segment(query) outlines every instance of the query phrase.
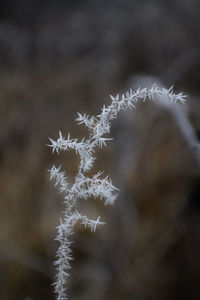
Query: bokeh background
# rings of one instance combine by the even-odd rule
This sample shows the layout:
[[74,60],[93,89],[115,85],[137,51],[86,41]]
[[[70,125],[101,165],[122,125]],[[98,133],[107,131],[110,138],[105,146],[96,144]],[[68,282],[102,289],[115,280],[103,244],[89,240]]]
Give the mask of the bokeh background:
[[96,115],[103,104],[109,104],[109,95],[123,92],[132,87],[149,86],[156,82],[166,87],[174,86],[175,91],[189,94],[185,107],[170,107],[153,104],[138,105],[138,109],[131,113],[122,114],[114,124],[111,135],[115,138],[103,152],[99,152],[95,170],[105,170],[105,174],[110,174],[114,184],[121,190],[115,207],[103,207],[101,203],[92,201],[80,203],[80,208],[90,216],[101,215],[108,225],[100,228],[96,234],[92,234],[77,226],[73,244],[74,258],[68,292],[72,300],[91,300],[145,300],[200,299],[200,226],[198,139],[200,135],[200,4],[198,0],[108,0],[47,0],[19,0],[0,0],[0,7],[0,291],[0,300],[44,299],[54,299],[52,283],[55,273],[53,263],[57,246],[54,240],[62,211],[62,197],[49,181],[47,170],[54,164],[62,164],[72,180],[76,171],[78,160],[73,153],[65,153],[59,156],[51,154],[48,137],[56,138],[60,129],[64,135],[69,132],[75,137],[82,137],[88,133],[74,123],[77,111]]

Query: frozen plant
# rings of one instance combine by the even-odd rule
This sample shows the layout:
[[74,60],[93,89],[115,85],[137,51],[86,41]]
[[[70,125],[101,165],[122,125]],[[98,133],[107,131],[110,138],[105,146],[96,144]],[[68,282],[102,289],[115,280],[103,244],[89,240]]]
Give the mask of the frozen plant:
[[80,159],[78,170],[73,183],[70,183],[66,176],[64,171],[61,171],[61,167],[52,166],[50,173],[50,179],[54,180],[55,184],[64,195],[64,202],[65,208],[64,217],[60,222],[58,229],[58,234],[56,239],[59,243],[59,247],[57,253],[57,258],[55,264],[57,268],[57,272],[55,284],[55,291],[57,295],[57,300],[65,300],[68,298],[66,294],[66,285],[69,274],[70,264],[72,258],[71,243],[72,245],[71,237],[75,225],[78,221],[86,227],[91,229],[91,231],[95,231],[97,226],[104,224],[99,217],[94,221],[76,210],[76,204],[78,199],[87,199],[91,197],[98,198],[104,201],[105,205],[109,204],[113,204],[117,196],[117,190],[113,185],[108,176],[102,178],[102,172],[98,172],[96,175],[88,176],[87,172],[91,170],[95,160],[95,149],[106,146],[106,142],[112,139],[104,136],[110,133],[111,121],[117,118],[118,113],[123,110],[132,109],[139,100],[144,101],[147,99],[154,101],[158,100],[170,103],[174,103],[178,101],[184,103],[186,97],[181,93],[177,94],[173,93],[172,88],[168,90],[163,88],[159,89],[155,84],[152,88],[139,89],[135,91],[131,90],[121,96],[117,95],[116,97],[110,96],[111,100],[111,104],[107,106],[103,106],[99,115],[95,116],[90,116],[78,113],[76,121],[80,124],[84,124],[89,129],[89,136],[80,140],[71,138],[69,133],[66,139],[59,131],[59,137],[56,141],[50,138],[52,151],[59,153],[60,151],[73,150],[79,155]]

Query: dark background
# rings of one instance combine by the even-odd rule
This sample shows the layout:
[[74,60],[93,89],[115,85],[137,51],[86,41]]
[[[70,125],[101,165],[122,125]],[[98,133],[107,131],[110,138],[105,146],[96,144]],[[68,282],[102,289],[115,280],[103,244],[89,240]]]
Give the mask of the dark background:
[[[0,300],[41,299],[54,299],[52,284],[54,276],[53,262],[57,245],[54,239],[62,210],[62,197],[50,183],[47,171],[55,161],[61,163],[71,177],[75,174],[77,161],[75,155],[71,154],[52,156],[48,144],[48,136],[56,138],[60,129],[64,135],[71,131],[73,137],[85,135],[85,131],[77,126],[74,121],[77,112],[97,114],[104,103],[109,104],[108,95],[124,92],[131,87],[135,88],[157,81],[168,87],[174,85],[175,91],[182,91],[189,95],[186,108],[187,114],[197,139],[200,131],[199,113],[200,77],[200,2],[196,0],[154,0],[109,0],[21,1],[12,1],[0,0],[0,210]],[[104,208],[99,204],[95,208],[89,201],[88,210],[90,214],[101,214],[103,219],[108,221],[108,226],[100,229],[96,235],[92,235],[81,228],[77,228],[77,233],[74,237],[74,258],[72,274],[69,284],[69,293],[72,299],[92,299],[96,300],[117,299],[153,300],[162,299],[200,299],[200,294],[194,283],[199,284],[199,260],[198,217],[182,230],[181,224],[173,233],[173,242],[169,239],[162,243],[162,252],[154,248],[155,257],[144,254],[134,262],[135,233],[140,231],[135,220],[140,217],[142,204],[135,211],[132,207],[133,198],[140,202],[145,188],[150,205],[144,210],[156,212],[149,199],[161,199],[170,189],[170,199],[193,199],[189,209],[181,204],[181,210],[173,214],[178,218],[192,209],[198,213],[199,186],[196,156],[182,140],[176,122],[171,120],[171,112],[166,112],[159,108],[148,106],[139,110],[132,125],[132,116],[128,115],[130,120],[127,126],[127,117],[123,117],[113,126],[113,135],[117,141],[102,154],[98,153],[97,169],[105,170],[113,179],[114,184],[122,190],[118,203],[114,209]],[[165,255],[166,266],[173,265],[177,272],[168,272],[159,285],[160,275],[156,273],[161,260],[155,265],[150,262]],[[163,217],[154,222],[154,217],[141,230],[141,237],[146,236],[146,229],[155,232],[161,225]],[[155,154],[145,150],[156,142],[158,136],[164,136],[166,140]],[[145,175],[136,171],[145,170],[147,164],[149,168],[145,180],[135,186],[132,180],[138,183],[136,174]],[[183,278],[181,284],[174,284],[182,272],[187,261],[189,278]],[[133,156],[132,171],[126,169],[126,164],[123,159],[124,155],[129,158]],[[141,242],[142,246],[137,248],[139,253],[148,253],[149,246],[148,242]],[[158,180],[171,163],[172,167],[165,175],[162,183]],[[184,193],[177,196],[176,187],[184,185]],[[167,218],[164,228],[173,223]],[[160,188],[160,192],[152,192],[155,186]],[[172,180],[168,178],[175,172],[177,176]],[[167,165],[162,165],[166,158],[170,159]],[[192,245],[190,250],[183,247],[188,244]],[[141,219],[148,220],[149,212]],[[176,254],[171,260],[171,251]],[[191,236],[194,244],[187,238]],[[164,131],[158,132],[159,126]],[[153,178],[151,183],[147,178]],[[179,250],[184,248],[184,254]]]

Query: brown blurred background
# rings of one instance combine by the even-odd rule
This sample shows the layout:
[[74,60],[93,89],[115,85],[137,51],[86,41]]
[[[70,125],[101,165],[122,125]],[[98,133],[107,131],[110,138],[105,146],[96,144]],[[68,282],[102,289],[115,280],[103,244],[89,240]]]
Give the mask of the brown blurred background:
[[49,181],[47,169],[54,163],[61,164],[72,179],[77,167],[77,159],[73,153],[53,155],[47,146],[49,137],[56,138],[60,129],[64,135],[70,132],[74,138],[85,136],[86,131],[74,123],[77,111],[96,115],[103,104],[109,104],[108,95],[126,91],[129,87],[148,86],[155,82],[169,87],[173,84],[176,91],[182,91],[189,95],[186,106],[171,107],[153,104],[139,105],[135,112],[122,114],[113,125],[112,134],[115,139],[106,150],[98,154],[98,161],[95,166],[95,170],[105,170],[105,174],[110,174],[114,184],[121,190],[117,203],[113,208],[104,207],[98,202],[91,201],[80,203],[80,208],[90,216],[100,215],[107,224],[94,235],[78,227],[73,243],[74,259],[69,286],[70,298],[76,300],[131,300],[200,299],[200,224],[198,139],[200,135],[200,4],[198,0],[139,0],[84,0],[13,1],[0,0],[0,217],[0,300],[45,299],[54,299],[52,284],[55,271],[53,265],[57,245],[54,240],[62,211],[62,197]]

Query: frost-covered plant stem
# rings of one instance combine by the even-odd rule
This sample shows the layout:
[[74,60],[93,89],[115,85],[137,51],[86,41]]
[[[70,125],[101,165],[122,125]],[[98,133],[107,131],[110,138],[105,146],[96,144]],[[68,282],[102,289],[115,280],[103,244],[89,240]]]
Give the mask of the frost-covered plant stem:
[[87,199],[91,197],[100,198],[106,204],[113,204],[117,195],[117,189],[113,186],[109,176],[102,178],[102,172],[97,173],[91,177],[87,176],[87,172],[90,171],[95,160],[95,149],[99,147],[106,146],[106,142],[112,139],[103,136],[110,133],[111,121],[117,118],[118,113],[123,110],[132,109],[139,100],[146,101],[146,99],[153,101],[157,100],[172,103],[179,101],[183,103],[186,97],[181,93],[177,94],[173,93],[172,88],[168,90],[163,88],[161,89],[154,85],[151,89],[146,88],[135,91],[131,90],[121,96],[117,95],[116,97],[110,96],[112,103],[108,106],[103,106],[99,115],[93,116],[83,115],[79,113],[76,120],[79,124],[83,124],[89,129],[89,137],[81,140],[71,138],[69,133],[66,139],[59,131],[59,138],[55,141],[50,138],[52,151],[59,153],[60,151],[73,150],[80,156],[80,162],[74,182],[70,184],[67,179],[65,172],[61,171],[61,167],[52,166],[50,173],[50,179],[55,180],[55,185],[59,187],[59,190],[65,194],[64,199],[65,210],[63,219],[58,227],[58,234],[56,239],[60,244],[57,253],[57,259],[55,263],[57,270],[55,285],[55,291],[57,295],[57,300],[67,300],[66,289],[66,283],[69,275],[70,263],[72,258],[71,249],[72,242],[70,238],[73,233],[74,226],[78,221],[86,227],[91,229],[91,231],[95,231],[98,225],[102,225],[105,223],[100,221],[100,216],[95,220],[90,219],[76,210],[76,203],[78,199]]

